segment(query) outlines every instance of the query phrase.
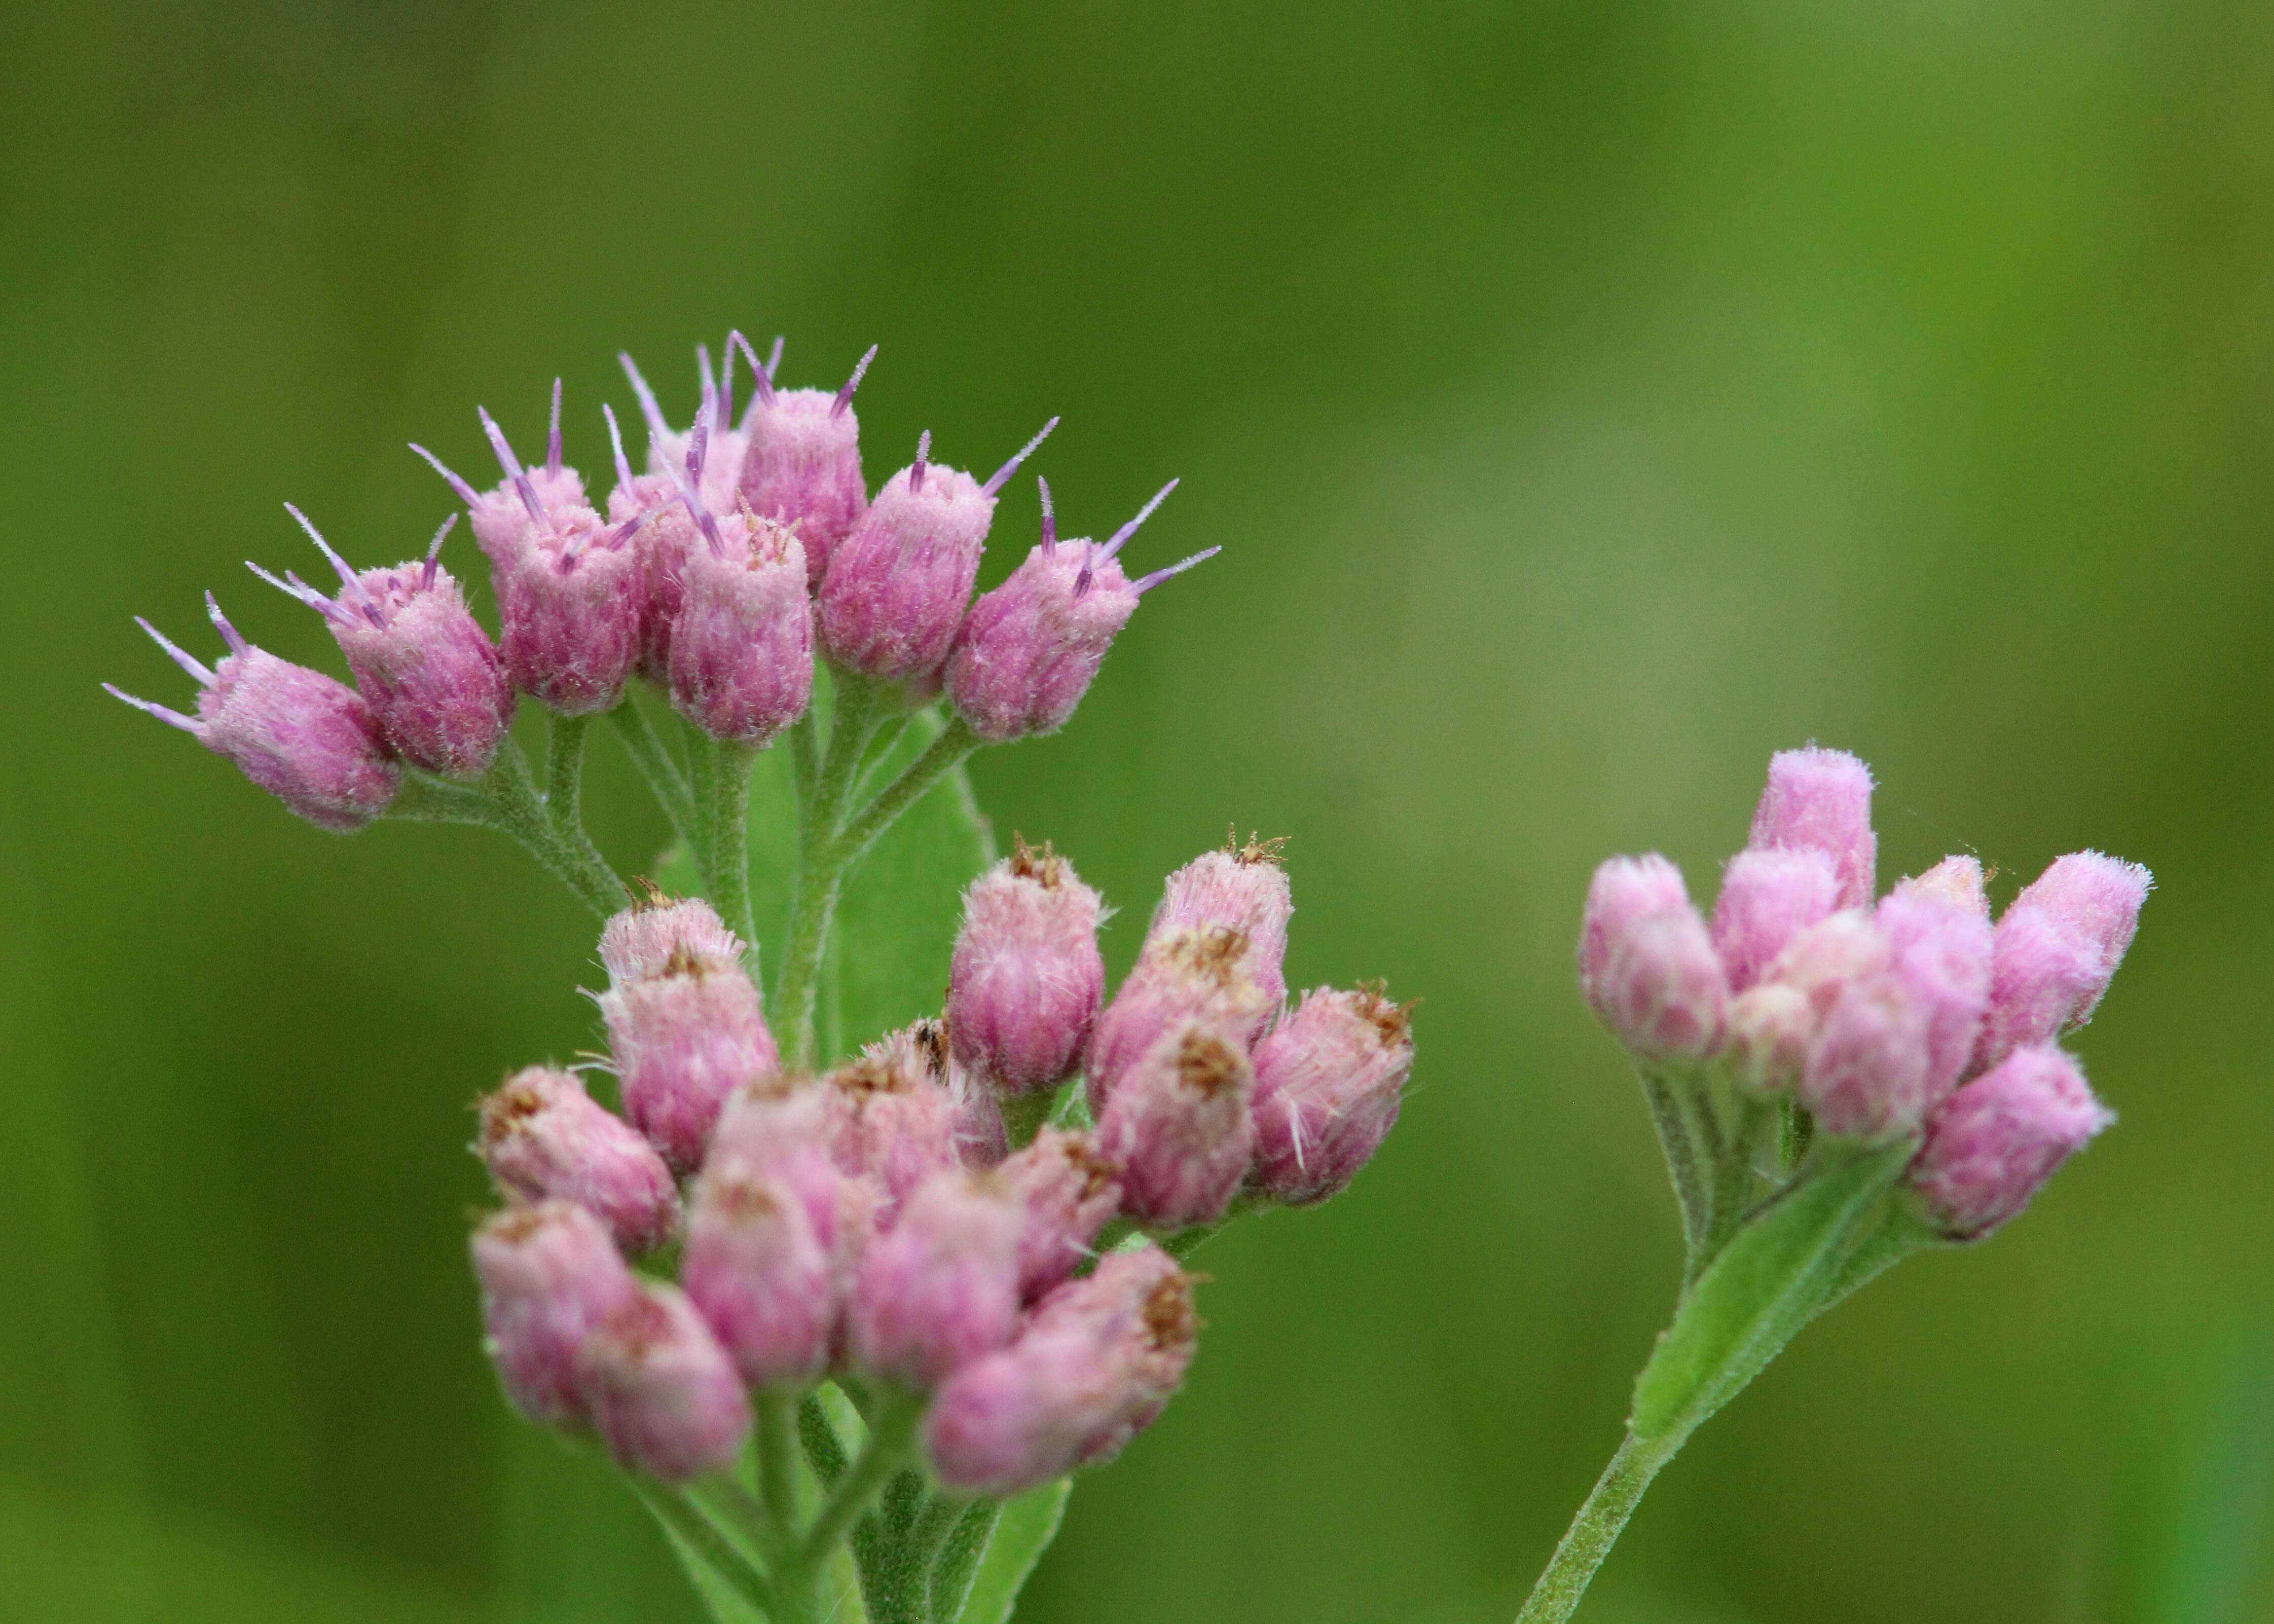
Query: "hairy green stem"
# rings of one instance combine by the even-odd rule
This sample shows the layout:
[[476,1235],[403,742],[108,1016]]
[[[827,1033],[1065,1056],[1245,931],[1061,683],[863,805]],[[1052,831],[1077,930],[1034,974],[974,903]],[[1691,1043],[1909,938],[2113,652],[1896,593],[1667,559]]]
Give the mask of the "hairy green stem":
[[907,1459],[923,1410],[922,1402],[909,1395],[886,1395],[877,1407],[870,1436],[862,1451],[833,1488],[801,1542],[794,1565],[798,1570],[816,1572],[873,1499]]
[[797,1416],[794,1402],[779,1394],[766,1393],[758,1395],[756,1417],[761,1506],[778,1543],[769,1559],[778,1567],[791,1556],[797,1518],[796,1494]]
[[720,1531],[710,1517],[696,1508],[682,1492],[667,1488],[636,1474],[627,1474],[627,1480],[654,1515],[708,1566],[721,1580],[756,1607],[772,1616],[776,1614],[777,1598],[769,1581]]
[[406,773],[403,789],[387,816],[409,821],[461,823],[501,830],[521,843],[603,919],[621,909],[628,895],[624,884],[579,829],[564,831],[534,784],[528,761],[515,741],[505,740],[490,770],[473,786],[456,784],[420,773]]
[[800,868],[795,882],[790,928],[777,989],[776,1027],[787,1034],[785,1059],[793,1069],[809,1069],[816,1063],[815,1011],[819,974],[847,866],[840,851],[840,831],[866,748],[877,726],[879,696],[877,686],[855,675],[837,674],[834,711],[825,756],[802,807]]
[[953,719],[930,747],[864,809],[847,824],[838,843],[842,864],[850,865],[917,800],[983,744],[960,717]]
[[750,894],[748,820],[753,765],[757,751],[750,746],[725,741],[712,741],[707,762],[714,778],[711,796],[710,853],[704,863],[713,904],[722,918],[740,935],[749,955],[758,951]]
[[627,691],[623,700],[606,715],[636,767],[662,807],[675,833],[682,840],[692,841],[695,821],[693,801],[686,775],[647,712],[631,692]]
[[1575,1611],[1597,1570],[1619,1537],[1656,1474],[1678,1448],[1680,1440],[1646,1442],[1628,1433],[1570,1526],[1518,1616],[1516,1624],[1562,1624]]

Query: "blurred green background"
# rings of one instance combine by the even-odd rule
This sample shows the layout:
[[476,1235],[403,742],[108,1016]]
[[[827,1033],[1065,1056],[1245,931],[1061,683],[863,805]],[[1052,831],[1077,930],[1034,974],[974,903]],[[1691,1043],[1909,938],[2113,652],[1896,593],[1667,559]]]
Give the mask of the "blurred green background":
[[[2222,0],[1231,6],[1167,0],[1045,6],[84,3],[0,16],[0,533],[13,670],[0,757],[0,1616],[46,1621],[683,1619],[666,1557],[637,1609],[519,1572],[500,1506],[517,1434],[478,1353],[463,1222],[482,1192],[465,1104],[506,1067],[592,1043],[591,931],[565,892],[494,836],[390,825],[343,842],[296,823],[222,763],[102,695],[98,678],[179,703],[186,688],[128,620],[139,611],[200,650],[205,586],[268,647],[337,669],[320,624],[239,568],[310,562],[278,502],[293,499],[362,563],[413,553],[452,505],[405,440],[478,473],[478,401],[533,447],[551,377],[566,376],[572,461],[605,467],[598,402],[631,403],[611,357],[629,346],[684,416],[697,338],[788,333],[787,380],[834,384],[869,342],[884,347],[860,402],[874,480],[930,427],[945,460],[990,468],[1053,411],[1066,421],[1040,460],[1072,532],[1103,533],[1171,473],[1185,484],[1135,545],[1146,567],[1220,542],[1224,557],[1150,599],[1070,731],[977,766],[998,828],[1056,840],[1126,912],[1111,951],[1125,963],[1162,874],[1238,823],[1291,838],[1297,983],[1380,976],[1422,1005],[1420,1084],[1388,1150],[1345,1199],[1242,1227],[1205,1252],[1207,1337],[1188,1392],[1118,1467],[1086,1480],[1022,1620],[1504,1620],[1605,1455],[1676,1277],[1675,1223],[1636,1088],[1576,996],[1569,953],[1587,871],[1608,853],[1660,847],[1709,895],[1773,749],[1818,739],[1875,764],[1886,878],[1969,849],[2013,884],[2085,845],[2147,861],[2160,879],[2133,959],[2079,1051],[2124,1123],[1991,1246],[1917,1260],[1815,1327],[1660,1480],[1584,1616],[1600,1623],[2274,1620],[2270,1018],[2273,1019],[2274,11]],[[605,744],[591,789],[603,843],[636,867],[661,828]],[[1005,506],[995,569],[1032,537],[1032,485]]]

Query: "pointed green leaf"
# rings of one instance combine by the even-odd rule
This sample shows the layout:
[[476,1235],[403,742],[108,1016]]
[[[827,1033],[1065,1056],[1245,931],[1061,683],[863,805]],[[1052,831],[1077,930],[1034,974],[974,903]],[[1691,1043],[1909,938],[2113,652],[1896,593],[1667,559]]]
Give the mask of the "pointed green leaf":
[[1058,1533],[1071,1486],[1071,1479],[1060,1479],[1005,1502],[963,1610],[960,1624],[1003,1624],[1011,1618],[1019,1594],[1046,1548]]
[[1893,1147],[1830,1154],[1743,1225],[1687,1297],[1637,1381],[1631,1430],[1645,1440],[1679,1440],[1732,1398],[1775,1357],[1824,1303],[1850,1243],[1916,1149],[1909,1141]]

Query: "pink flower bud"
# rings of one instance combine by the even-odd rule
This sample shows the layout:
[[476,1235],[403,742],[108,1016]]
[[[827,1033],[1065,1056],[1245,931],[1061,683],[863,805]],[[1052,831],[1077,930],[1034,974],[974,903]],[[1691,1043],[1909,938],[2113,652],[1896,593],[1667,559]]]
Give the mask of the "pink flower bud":
[[1814,1116],[1818,1131],[1830,1137],[1871,1142],[1892,1139],[1917,1128],[1930,1106],[1927,1005],[1894,974],[1881,974],[1847,983],[1821,1019],[1800,1079],[1798,1095]]
[[805,549],[809,588],[818,590],[832,555],[865,513],[868,504],[852,398],[877,350],[873,346],[856,365],[845,385],[834,393],[817,389],[776,390],[766,370],[749,354],[756,380],[752,402],[742,426],[748,440],[741,477],[741,494],[756,515],[795,527]]
[[1986,915],[1933,892],[1897,892],[1880,901],[1875,920],[1889,941],[1894,972],[1925,1008],[1927,1101],[1930,1107],[1941,1100],[1967,1071],[1988,1009],[1992,973],[1992,930]]
[[1019,1315],[1019,1254],[1025,1208],[1016,1192],[997,1175],[954,1169],[932,1176],[907,1198],[895,1222],[870,1246],[855,1290],[849,1323],[851,1353],[857,1369],[918,1390],[935,1386],[959,1366],[1008,1341]]
[[1977,1058],[1978,1065],[1992,1065],[2019,1047],[2046,1041],[2090,1020],[2130,944],[2152,879],[2147,868],[2086,851],[2061,857],[2011,903],[1996,929],[1990,1015]]
[[734,1365],[688,1297],[674,1286],[644,1282],[635,1294],[598,1322],[577,1352],[579,1387],[613,1457],[623,1467],[674,1484],[730,1468],[738,1456],[751,1422],[749,1402]]
[[745,948],[707,901],[699,898],[671,899],[650,884],[646,899],[614,915],[604,928],[598,947],[603,964],[614,983],[644,979],[666,974],[675,963],[690,959],[739,959]]
[[[1964,1074],[1989,998],[1990,937],[1986,920],[1932,889],[1892,893],[1873,914],[1845,910],[1797,936],[1778,960],[1771,984],[1784,985],[1806,999],[1818,1022],[1798,1084],[1798,1094],[1827,1135],[1876,1141],[1911,1132]],[[1776,1047],[1785,1034],[1748,1039],[1751,1047]]]
[[744,436],[733,422],[733,366],[738,335],[731,335],[724,352],[724,373],[714,377],[706,345],[697,349],[701,391],[697,410],[687,431],[673,431],[665,420],[656,397],[628,353],[619,351],[618,360],[631,385],[649,432],[647,463],[650,472],[669,476],[694,461],[700,465],[698,490],[703,501],[717,513],[734,509],[746,452]]
[[1234,833],[1222,849],[1207,853],[1169,876],[1148,930],[1153,933],[1173,928],[1225,927],[1242,932],[1246,943],[1241,967],[1270,1006],[1277,1007],[1286,996],[1284,965],[1292,906],[1290,881],[1279,861],[1284,839],[1238,841]]
[[[612,409],[605,407],[618,478],[608,500],[608,520],[615,526],[636,526],[632,543],[638,580],[640,652],[636,669],[659,683],[668,680],[671,630],[683,602],[682,569],[689,556],[704,545],[693,512],[680,500],[680,484],[666,471],[634,474],[624,451],[621,430]],[[705,464],[691,470],[699,489],[704,483]],[[707,459],[707,435],[703,447]]]
[[576,1356],[594,1326],[634,1296],[637,1285],[599,1219],[581,1205],[553,1200],[499,1213],[485,1221],[471,1237],[472,1259],[482,1289],[486,1342],[513,1406],[535,1421],[554,1425],[573,1425],[587,1420],[588,1411],[576,1381]]
[[614,982],[598,999],[611,1040],[627,1116],[677,1172],[687,1173],[700,1166],[724,1101],[737,1086],[779,1071],[778,1051],[763,1019],[758,993],[736,959],[682,947],[652,974]]
[[1159,1248],[1149,1246],[1106,1257],[1093,1274],[1054,1290],[1014,1343],[963,1366],[943,1387],[927,1418],[924,1440],[935,1470],[945,1485],[957,1492],[1005,1497],[1038,1486],[1079,1467],[1109,1461],[1166,1405],[1189,1367],[1197,1334],[1189,1278]]
[[231,652],[210,670],[169,642],[145,620],[137,622],[200,687],[195,718],[104,685],[112,695],[195,737],[208,748],[230,759],[253,782],[284,802],[288,809],[318,826],[343,833],[360,829],[383,812],[400,787],[401,769],[391,760],[368,703],[352,689],[320,673],[287,662],[247,643],[222,615],[208,593],[208,612]]
[[945,1015],[956,1059],[1007,1095],[1051,1090],[1074,1072],[1102,1003],[1104,972],[1096,941],[1101,899],[1046,843],[1038,852],[1020,840],[1014,853],[972,883],[965,894],[963,923],[953,951]]
[[1733,1075],[1740,1084],[1759,1094],[1781,1094],[1790,1090],[1799,1080],[1818,1023],[1816,1012],[1806,995],[1795,987],[1770,980],[1734,996],[1728,1006],[1726,1056]]
[[1249,975],[1250,951],[1244,931],[1213,924],[1206,927],[1165,926],[1150,931],[1135,966],[1095,1025],[1085,1060],[1088,1099],[1093,1113],[1102,1117],[1105,1104],[1124,1077],[1167,1036],[1196,1024],[1243,1050],[1254,1041],[1270,1015],[1270,1003]]
[[1041,435],[983,486],[962,470],[930,463],[927,433],[913,465],[894,474],[832,555],[818,598],[822,644],[833,664],[883,682],[922,682],[935,677],[963,620],[996,505],[996,493],[1041,439]]
[[762,747],[802,715],[810,701],[813,683],[812,618],[802,547],[795,536],[771,523],[736,513],[710,526],[718,539],[689,554],[682,569],[682,604],[670,634],[668,673],[674,706],[712,736]]
[[1597,1014],[1628,1049],[1645,1060],[1671,1064],[1696,1063],[1715,1053],[1722,1039],[1728,985],[1704,921],[1689,900],[1679,871],[1663,857],[1653,854],[1639,859],[1615,858],[1600,866],[1591,884],[1580,946],[1581,985]]
[[1319,989],[1307,994],[1293,1013],[1259,1042],[1254,1050],[1256,1150],[1250,1183],[1270,1199],[1290,1205],[1307,1205],[1343,1191],[1375,1152],[1397,1118],[1403,1086],[1411,1074],[1414,1051],[1409,1016],[1377,986],[1352,992]]
[[1839,881],[1831,859],[1819,852],[1805,850],[1747,850],[1729,861],[1713,917],[1712,936],[1733,991],[1742,992],[1757,983],[1795,936],[1830,916],[1838,906]]
[[1849,753],[1811,747],[1776,753],[1771,760],[1766,787],[1754,817],[1749,845],[1755,849],[1819,851],[1833,861],[1840,881],[1839,906],[1845,907],[1869,906],[1876,894],[1876,837],[1871,826],[1871,778],[1866,765]]
[[1899,881],[1892,895],[1922,897],[1939,900],[1943,905],[1987,920],[1990,914],[1980,861],[1969,855],[1952,855],[1923,874]]
[[949,698],[975,734],[995,742],[1053,733],[1065,724],[1098,672],[1114,638],[1129,620],[1143,593],[1218,552],[1213,548],[1131,583],[1114,556],[1174,485],[1174,480],[1102,548],[1085,539],[1058,545],[1046,484],[1043,487],[1043,539],[1002,586],[981,597],[964,620],[944,675]]
[[945,1048],[934,1022],[908,1027],[864,1049],[861,1056],[823,1077],[819,1087],[829,1125],[829,1145],[835,1163],[847,1174],[875,1179],[886,1195],[879,1221],[888,1223],[897,1206],[934,1174],[960,1167],[959,1102],[946,1085]]
[[584,1207],[608,1224],[619,1245],[633,1252],[648,1252],[666,1244],[679,1229],[680,1199],[669,1171],[655,1151],[633,1129],[591,1098],[576,1075],[546,1067],[530,1067],[509,1078],[502,1087],[481,1101],[479,1139],[475,1148],[502,1191],[523,1200],[566,1199]]
[[1246,1051],[1204,1024],[1189,1022],[1164,1034],[1113,1088],[1099,1122],[1096,1142],[1106,1161],[1122,1169],[1124,1213],[1147,1229],[1168,1232],[1223,1218],[1254,1158],[1257,1134],[1252,1105],[1256,1077]]
[[357,575],[297,509],[286,505],[338,574],[343,586],[335,598],[328,598],[289,571],[282,580],[252,565],[254,573],[324,615],[387,743],[412,764],[448,778],[476,778],[486,771],[515,713],[516,701],[497,651],[467,610],[458,584],[438,564],[439,549],[456,521],[454,515],[437,532],[425,560]]
[[1006,1159],[999,1174],[1025,1202],[1025,1220],[1019,1252],[1020,1290],[1028,1302],[1064,1280],[1084,1259],[1099,1231],[1120,1210],[1121,1189],[1117,1170],[1102,1156],[1090,1135],[1044,1127],[1028,1147]]
[[501,614],[503,665],[514,686],[567,716],[588,715],[614,708],[639,653],[641,578],[625,528],[608,529],[589,508],[563,508],[546,526],[527,525],[515,556],[493,568],[493,581]]
[[[480,492],[442,463],[432,452],[414,444],[410,447],[440,475],[468,508],[477,543],[494,562],[515,551],[532,501],[547,511],[584,507],[587,500],[584,485],[577,471],[562,464],[561,425],[561,380],[555,379],[546,462],[523,470],[516,463],[505,469],[505,477],[491,492]],[[485,428],[492,432],[493,448],[503,438],[484,413]]]
[[2049,1044],[2018,1048],[2002,1062],[1950,1096],[1931,1117],[1924,1147],[1906,1175],[1925,1218],[1947,1239],[1977,1240],[2017,1214],[2063,1162],[2115,1120],[2090,1092],[2074,1059]]
[[826,1366],[841,1304],[830,1254],[816,1230],[806,1205],[786,1180],[722,1165],[716,1148],[697,1188],[681,1274],[683,1285],[751,1387],[765,1390],[799,1389],[818,1378]]

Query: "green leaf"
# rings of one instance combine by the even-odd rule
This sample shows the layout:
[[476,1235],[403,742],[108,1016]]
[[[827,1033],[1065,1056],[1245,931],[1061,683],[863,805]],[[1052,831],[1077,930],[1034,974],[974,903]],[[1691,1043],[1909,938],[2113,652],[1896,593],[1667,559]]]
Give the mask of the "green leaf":
[[765,1615],[747,1601],[688,1540],[666,1523],[661,1525],[668,1540],[717,1624],[770,1624]]
[[1063,1478],[1012,1500],[1005,1504],[961,1615],[960,1624],[1003,1624],[1011,1618],[1019,1593],[1058,1530],[1072,1485]]
[[1691,1290],[1638,1380],[1630,1429],[1642,1440],[1678,1442],[1743,1389],[1818,1311],[1836,1279],[1849,1244],[1915,1152],[1916,1143],[1907,1141],[1881,1148],[1830,1153],[1745,1222]]

